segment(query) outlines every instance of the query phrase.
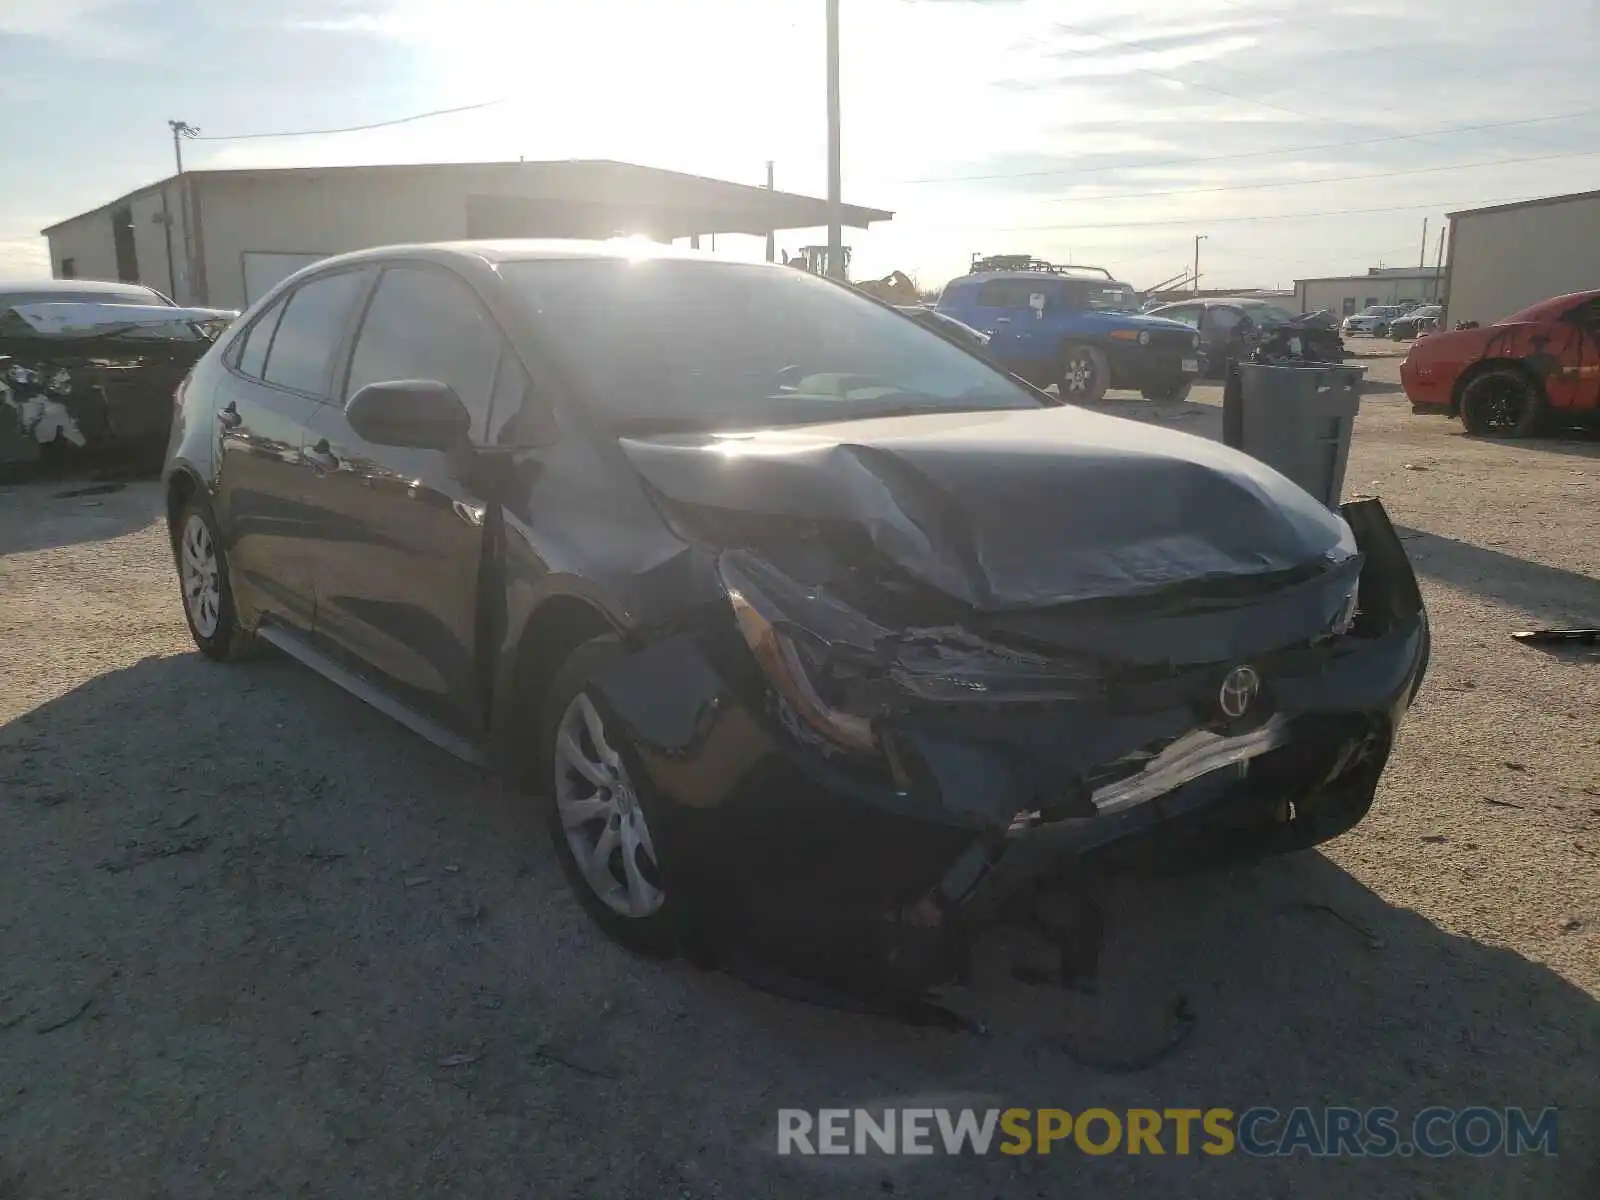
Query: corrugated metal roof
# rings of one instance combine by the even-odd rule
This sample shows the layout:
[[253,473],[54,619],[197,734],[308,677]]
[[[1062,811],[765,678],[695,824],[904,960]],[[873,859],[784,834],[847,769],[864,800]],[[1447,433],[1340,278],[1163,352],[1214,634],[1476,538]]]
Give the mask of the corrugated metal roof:
[[[735,206],[771,212],[780,229],[816,227],[827,224],[827,203],[823,199],[746,184],[609,160],[542,160],[538,161],[358,165],[327,167],[265,168],[190,171],[149,183],[102,205],[50,225],[40,232],[46,236],[66,225],[129,203],[181,178],[193,181],[218,180],[272,180],[299,177],[355,176],[377,174],[429,174],[472,171],[535,176],[546,182],[587,185],[606,190],[608,203],[624,197],[631,188],[675,187],[697,191],[708,200],[733,201]],[[844,225],[863,229],[871,222],[892,220],[893,212],[848,204],[842,206]],[[707,204],[708,215],[727,208],[727,203]],[[734,232],[707,228],[701,232]]]

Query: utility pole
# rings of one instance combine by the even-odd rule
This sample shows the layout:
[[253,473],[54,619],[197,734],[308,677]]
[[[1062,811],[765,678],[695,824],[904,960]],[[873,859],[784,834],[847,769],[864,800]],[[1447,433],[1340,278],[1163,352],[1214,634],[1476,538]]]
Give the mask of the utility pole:
[[180,120],[168,120],[168,124],[172,132],[177,174],[182,175],[184,171],[181,143],[184,138],[193,139],[201,133],[200,129]]
[[[773,222],[772,209],[772,198],[769,194],[768,211],[768,226],[766,238],[766,262],[771,263],[775,262],[775,232],[772,226]],[[770,194],[774,191],[774,163],[771,159],[766,162],[766,188]]]
[[1428,237],[1428,229],[1429,219],[1426,217],[1423,219],[1421,241],[1419,249],[1419,270],[1422,270],[1425,266],[1426,249]]
[[195,302],[192,262],[193,258],[189,196],[187,181],[183,179],[184,171],[181,141],[199,136],[200,129],[182,120],[168,120],[172,134],[179,190],[179,205],[183,228],[182,246],[185,283],[184,294],[180,301],[171,253],[170,213],[166,210],[166,189],[163,187],[163,212],[166,219],[167,233],[169,282],[174,294],[172,299],[191,304]]
[[1193,293],[1198,294],[1199,290],[1199,281],[1200,277],[1199,266],[1200,242],[1207,239],[1208,235],[1195,235],[1194,241]]
[[837,279],[844,279],[842,236],[839,27],[839,0],[826,0],[826,59],[828,147],[828,254],[827,275]]

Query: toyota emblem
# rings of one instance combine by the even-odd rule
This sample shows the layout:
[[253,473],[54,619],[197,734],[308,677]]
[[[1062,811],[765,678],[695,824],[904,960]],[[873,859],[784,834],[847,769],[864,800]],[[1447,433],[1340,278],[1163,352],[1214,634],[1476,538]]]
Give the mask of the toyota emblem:
[[1248,711],[1258,695],[1261,681],[1258,673],[1253,667],[1246,665],[1235,666],[1225,677],[1219,691],[1219,705],[1225,716],[1234,719],[1242,718]]

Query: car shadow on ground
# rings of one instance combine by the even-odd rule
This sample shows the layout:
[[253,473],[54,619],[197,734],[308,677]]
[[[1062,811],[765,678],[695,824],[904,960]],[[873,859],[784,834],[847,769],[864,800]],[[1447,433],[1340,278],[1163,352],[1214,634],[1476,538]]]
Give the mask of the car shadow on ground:
[[0,487],[0,507],[16,506],[19,510],[42,514],[29,524],[8,521],[0,525],[0,556],[112,539],[144,527],[163,515],[159,482],[146,479],[131,481],[98,481],[88,477],[64,475],[60,478]]
[[1592,426],[1577,426],[1556,430],[1545,436],[1520,440],[1514,443],[1518,447],[1543,453],[1600,460],[1600,428]]
[[[0,1075],[9,1171],[66,1193],[204,1194],[223,1168],[235,1192],[315,1190],[336,1177],[350,1194],[590,1194],[943,1197],[1055,1194],[1064,1170],[1123,1195],[1160,1188],[1196,1198],[1313,1195],[1593,1198],[1600,1139],[1594,1059],[1600,1052],[1600,1005],[1542,964],[1449,932],[1379,896],[1317,852],[1223,874],[1117,881],[1107,887],[1108,939],[1096,997],[1017,982],[1010,969],[1038,948],[1001,930],[980,941],[977,980],[950,1000],[984,1017],[988,1034],[947,1033],[785,1001],[692,965],[636,959],[605,942],[576,906],[524,800],[463,767],[312,674],[276,656],[224,668],[192,654],[152,659],[96,678],[0,727],[0,913],[7,949],[0,985]],[[777,1109],[927,1103],[932,1096],[988,1108],[1393,1106],[1407,1119],[1429,1105],[1560,1108],[1559,1156],[1328,1161],[1149,1155],[884,1160],[777,1158]],[[1148,1055],[1177,1032],[1189,1035],[1165,1058]]]
[[1417,574],[1463,590],[1504,601],[1553,626],[1600,626],[1600,580],[1573,571],[1542,565],[1501,551],[1407,527],[1397,528]]

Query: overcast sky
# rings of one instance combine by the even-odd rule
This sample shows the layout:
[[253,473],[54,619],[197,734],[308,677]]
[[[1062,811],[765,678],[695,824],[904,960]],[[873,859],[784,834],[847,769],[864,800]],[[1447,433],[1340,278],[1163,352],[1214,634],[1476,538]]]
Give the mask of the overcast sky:
[[[842,0],[845,199],[896,211],[891,225],[848,233],[859,279],[900,267],[933,285],[960,271],[974,250],[1102,263],[1141,287],[1185,268],[1198,233],[1209,286],[1284,285],[1294,278],[1417,263],[1423,217],[1432,218],[1428,260],[1445,210],[1600,186],[1600,0],[1185,0]],[[171,172],[167,118],[186,119],[211,136],[343,127],[491,100],[490,107],[362,133],[285,139],[199,140],[185,147],[194,168],[568,157],[611,158],[759,183],[773,158],[780,188],[825,193],[822,0],[0,0],[0,88],[9,115],[0,130],[0,275],[49,274],[41,228]],[[759,256],[760,241],[728,237],[718,250]]]

